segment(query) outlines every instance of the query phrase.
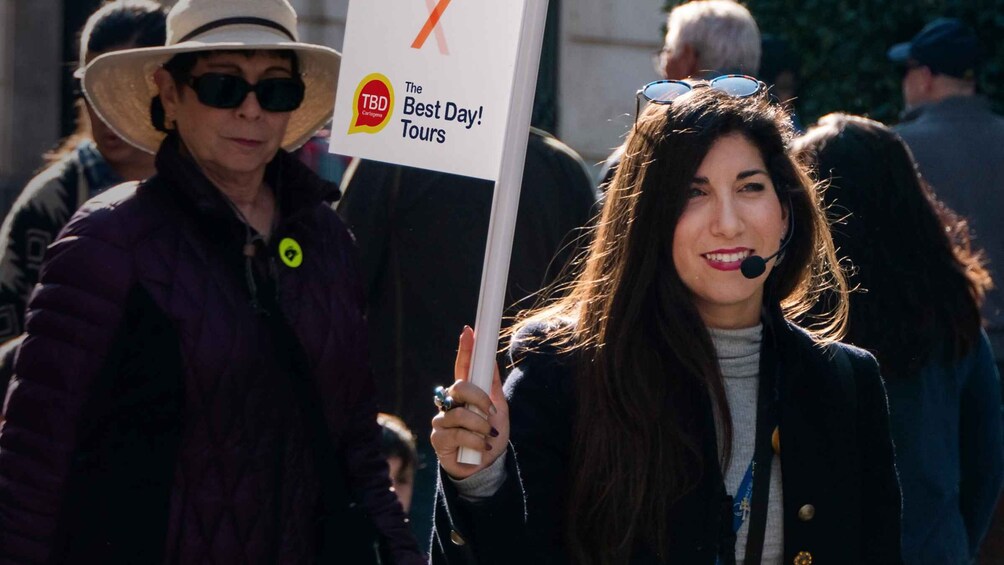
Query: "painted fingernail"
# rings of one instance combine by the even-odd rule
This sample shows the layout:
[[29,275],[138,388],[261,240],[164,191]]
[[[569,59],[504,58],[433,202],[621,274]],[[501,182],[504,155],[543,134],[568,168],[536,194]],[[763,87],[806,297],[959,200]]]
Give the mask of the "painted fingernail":
[[491,444],[486,443],[485,446],[486,451],[491,451],[492,449],[492,448]]
[[492,437],[497,437],[500,435],[499,434],[498,430],[493,427],[492,427],[489,435]]

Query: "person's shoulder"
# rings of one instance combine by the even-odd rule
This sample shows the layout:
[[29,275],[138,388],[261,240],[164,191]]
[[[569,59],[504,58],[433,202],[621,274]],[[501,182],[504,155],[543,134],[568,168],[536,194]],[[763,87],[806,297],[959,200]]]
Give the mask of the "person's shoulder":
[[573,188],[579,188],[592,194],[593,184],[593,176],[588,166],[582,157],[572,148],[548,132],[535,128],[531,128],[527,152],[527,163],[533,175],[539,175],[544,172],[549,172],[565,179],[567,184]]
[[571,387],[573,380],[575,351],[570,347],[567,336],[572,324],[569,320],[552,319],[544,321],[535,321],[519,327],[512,337],[509,349],[509,356],[512,369],[505,383],[506,392],[511,396],[520,393],[534,393],[543,391],[554,394],[559,398],[571,397]]
[[530,132],[530,146],[540,151],[578,162],[584,162],[581,156],[575,150],[547,131],[537,128],[531,127]]
[[61,238],[85,236],[98,238],[108,243],[126,246],[148,237],[168,221],[162,200],[156,197],[150,185],[156,181],[156,176],[146,181],[128,181],[112,187],[86,201],[74,214],[66,226]]
[[994,131],[998,133],[1004,132],[1004,116],[994,112],[988,110],[986,115],[985,122],[989,127],[993,128]]
[[877,375],[879,371],[878,363],[874,355],[866,350],[856,346],[838,341],[829,341],[823,342],[816,338],[808,330],[790,322],[789,327],[799,350],[804,354],[816,357],[831,366],[836,368],[835,374],[839,377],[850,377],[863,373],[873,373]]
[[917,118],[901,122],[890,128],[909,146],[917,142],[924,140],[943,128],[945,125],[938,122],[927,119],[922,116],[918,116]]
[[866,373],[873,373],[877,375],[879,372],[879,366],[876,357],[870,352],[859,347],[841,342],[831,342],[827,346],[830,350],[831,356],[845,355],[855,370],[855,374]]
[[66,214],[67,216],[73,212],[70,208],[69,200],[74,197],[70,179],[76,180],[77,162],[69,155],[50,165],[30,179],[12,206],[12,211],[37,211],[53,215]]
[[[75,292],[98,296],[120,305],[135,278],[137,249],[163,222],[146,221],[145,217],[158,212],[155,207],[142,204],[136,194],[137,182],[129,182],[111,188],[86,202],[74,214],[48,249],[40,278],[41,287],[36,296],[62,296],[68,287],[76,288]],[[43,307],[45,299],[32,299],[36,307]]]
[[509,353],[514,363],[531,356],[536,356],[548,358],[560,355],[563,351],[565,340],[565,336],[572,327],[573,322],[559,317],[545,320],[538,320],[521,324],[513,333],[509,348]]
[[[112,221],[113,218],[126,213],[131,213],[134,209],[145,205],[147,198],[138,198],[139,193],[138,189],[143,184],[138,181],[128,181],[112,187],[89,199],[80,208],[77,215],[94,217],[92,221]],[[121,210],[128,209],[128,211]]]
[[343,219],[335,210],[333,205],[323,202],[316,205],[312,211],[312,223],[318,228],[327,236],[333,238],[337,241],[351,246],[355,246],[355,238],[351,231]]
[[969,375],[976,374],[985,374],[996,373],[996,365],[993,348],[991,344],[990,339],[985,329],[981,328],[973,341],[969,351],[960,359],[955,364],[955,368]]
[[308,224],[310,228],[320,229],[327,236],[334,234],[339,237],[348,237],[348,229],[336,213],[334,207],[336,202],[344,195],[338,184],[320,176],[303,162],[284,151],[280,151],[274,161],[281,166],[282,176],[279,181],[291,191],[289,198],[292,203],[282,219]]

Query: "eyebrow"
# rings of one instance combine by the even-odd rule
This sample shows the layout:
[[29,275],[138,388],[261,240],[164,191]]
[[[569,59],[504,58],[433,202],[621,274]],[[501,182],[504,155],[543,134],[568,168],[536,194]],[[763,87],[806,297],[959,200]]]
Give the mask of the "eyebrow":
[[[742,180],[754,176],[761,174],[765,175],[769,174],[765,171],[760,169],[752,169],[750,170],[743,171],[737,174],[736,180]],[[705,177],[695,176],[691,183],[698,184],[708,184],[711,182]]]

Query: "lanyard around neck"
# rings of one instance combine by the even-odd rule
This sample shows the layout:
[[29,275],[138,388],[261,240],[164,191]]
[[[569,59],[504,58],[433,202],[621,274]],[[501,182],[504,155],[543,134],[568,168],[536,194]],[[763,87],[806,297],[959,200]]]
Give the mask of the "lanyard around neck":
[[[745,550],[745,565],[759,565],[761,561],[766,525],[767,509],[769,498],[771,468],[775,451],[773,446],[775,433],[779,435],[779,392],[780,370],[776,352],[767,346],[762,352],[760,378],[758,389],[757,419],[754,454],[733,499],[732,512],[733,540],[746,519],[750,519]],[[720,555],[716,564],[722,563]]]
[[753,477],[755,472],[756,464],[755,458],[751,458],[750,462],[748,466],[741,482],[733,499],[733,521],[732,528],[734,534],[737,534],[750,512],[751,506],[753,487]]

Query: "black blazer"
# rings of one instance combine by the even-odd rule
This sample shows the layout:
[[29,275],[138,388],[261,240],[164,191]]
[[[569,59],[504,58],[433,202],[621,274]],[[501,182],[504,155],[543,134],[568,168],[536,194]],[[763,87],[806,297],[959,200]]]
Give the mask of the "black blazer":
[[[766,317],[763,345],[779,363],[781,458],[784,510],[784,564],[802,565],[900,565],[901,498],[889,430],[886,396],[875,358],[863,350],[841,344],[819,347],[804,330],[787,322],[776,311]],[[462,501],[442,470],[436,508],[432,562],[438,564],[545,564],[570,562],[563,540],[565,511],[575,407],[573,362],[548,346],[527,349],[518,338],[510,353],[517,362],[504,387],[510,405],[511,443],[507,455],[508,478],[499,492],[486,501],[474,504]],[[726,494],[719,465],[710,465],[698,485],[670,510],[669,553],[663,561],[643,547],[637,549],[630,563],[714,564],[719,552],[725,564],[733,561],[734,539],[731,530],[731,500]],[[705,461],[718,461],[713,433],[704,441]]]

